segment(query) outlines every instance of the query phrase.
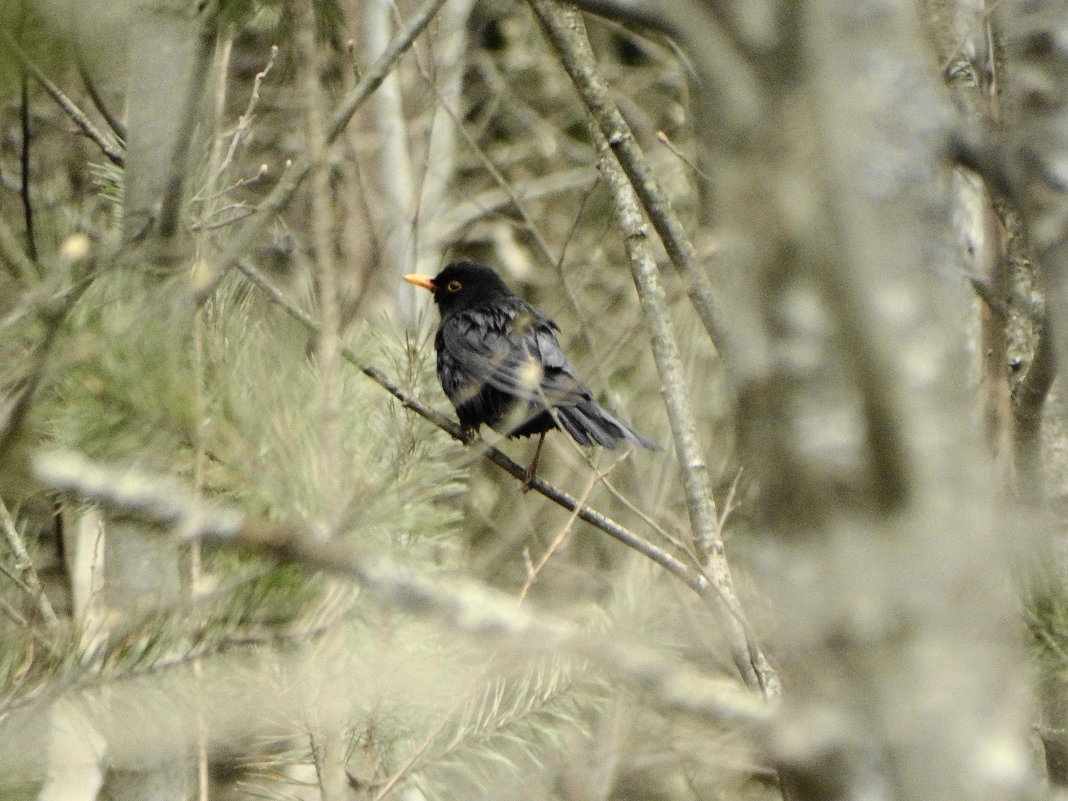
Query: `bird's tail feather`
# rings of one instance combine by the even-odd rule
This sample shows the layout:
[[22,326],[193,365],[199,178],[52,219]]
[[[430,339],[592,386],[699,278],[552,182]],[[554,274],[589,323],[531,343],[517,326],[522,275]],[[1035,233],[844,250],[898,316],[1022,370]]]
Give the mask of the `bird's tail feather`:
[[627,441],[651,450],[662,450],[659,446],[593,402],[586,402],[580,404],[557,407],[556,411],[561,426],[580,444],[586,446],[595,443],[609,449],[615,449],[620,441]]

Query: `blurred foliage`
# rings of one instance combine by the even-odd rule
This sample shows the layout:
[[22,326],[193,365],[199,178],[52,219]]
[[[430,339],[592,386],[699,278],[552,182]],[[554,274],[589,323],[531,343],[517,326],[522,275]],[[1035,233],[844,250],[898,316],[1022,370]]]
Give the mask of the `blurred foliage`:
[[[281,2],[209,2],[210,24],[234,34],[224,97],[209,97],[222,111],[217,131],[205,120],[194,141],[188,245],[195,254],[179,273],[160,274],[114,243],[122,221],[123,178],[31,82],[30,186],[43,283],[29,289],[0,270],[0,381],[10,397],[42,363],[35,349],[48,327],[34,300],[49,280],[65,286],[57,255],[73,233],[85,234],[104,259],[92,284],[63,319],[25,430],[29,446],[72,448],[104,463],[132,465],[279,523],[320,531],[329,518],[354,545],[426,572],[475,578],[516,594],[570,516],[484,464],[348,365],[342,371],[341,463],[324,467],[319,456],[321,369],[308,333],[235,272],[200,310],[186,302],[190,273],[233,235],[234,225],[221,221],[260,201],[304,147],[285,9]],[[0,613],[0,766],[22,765],[0,784],[0,799],[44,768],[47,717],[38,702],[63,692],[83,703],[118,763],[190,743],[195,723],[207,732],[215,797],[293,797],[310,781],[309,709],[344,720],[351,770],[377,790],[390,777],[433,798],[571,798],[604,790],[615,797],[684,798],[757,795],[747,733],[708,730],[658,713],[583,663],[496,653],[381,605],[341,582],[223,548],[210,547],[181,601],[132,612],[109,608],[103,637],[93,639],[57,600],[61,624],[43,627],[33,594],[0,576],[0,598],[36,630]],[[484,0],[471,13],[458,119],[466,134],[457,144],[447,207],[459,215],[445,258],[468,255],[497,265],[515,289],[561,323],[563,344],[602,402],[669,447],[659,390],[607,192],[599,182],[583,109],[524,6]],[[399,282],[380,271],[375,251],[386,220],[397,217],[373,179],[381,136],[370,105],[359,113],[334,152],[334,210],[347,311],[344,344],[415,395],[451,413],[434,376],[433,308],[407,328],[393,317]],[[559,611],[599,636],[630,636],[730,673],[723,646],[696,599],[623,547],[571,521],[572,530],[532,587],[530,604]],[[662,131],[683,154],[691,147],[686,74],[668,43],[591,20],[591,34],[620,103],[680,211],[691,220],[698,215],[696,182],[688,163],[657,140]],[[541,461],[542,476],[578,495],[597,466],[640,514],[598,484],[588,501],[653,539],[642,513],[676,536],[688,527],[674,464],[665,454],[587,454],[555,435]],[[102,127],[106,124],[89,99],[70,42],[82,23],[84,65],[111,111],[122,110],[126,66],[114,77],[107,70],[122,62],[117,7],[62,20],[46,2],[22,32],[28,55]],[[725,498],[735,477],[723,375],[678,284],[668,284],[712,465]],[[315,315],[318,289],[309,246],[309,198],[303,193],[278,218],[253,259],[289,297]],[[53,497],[28,491],[5,499],[51,598],[68,592]],[[371,59],[362,51],[360,3],[318,2],[328,95],[338,97]],[[22,150],[17,65],[0,55],[2,189],[0,213],[20,237],[27,235],[17,177]],[[412,153],[425,154],[438,88],[421,44],[400,69]],[[234,139],[255,79],[276,43],[281,50],[240,139]],[[341,510],[324,507],[324,469],[342,476]],[[501,443],[518,461],[529,460],[531,442]],[[27,569],[1,544],[0,559],[18,576]],[[69,527],[85,510],[63,504],[61,518]],[[211,151],[234,155],[217,176]],[[19,739],[43,746],[26,761]],[[487,161],[505,177],[507,193],[487,168]],[[19,4],[7,2],[3,14],[8,26]]]

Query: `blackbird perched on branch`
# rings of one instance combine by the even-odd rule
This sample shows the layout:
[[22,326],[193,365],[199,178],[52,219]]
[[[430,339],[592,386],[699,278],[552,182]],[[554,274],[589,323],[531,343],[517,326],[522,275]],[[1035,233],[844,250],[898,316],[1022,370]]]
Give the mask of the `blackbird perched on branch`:
[[[432,292],[442,317],[435,339],[438,376],[444,391],[455,408],[462,427],[475,430],[482,423],[513,438],[539,434],[538,454],[546,431],[561,427],[582,446],[597,444],[613,450],[622,440],[656,451],[660,447],[597,404],[564,355],[555,333],[559,329],[555,322],[516,295],[490,267],[467,261],[457,261],[446,266],[436,277],[410,273],[405,280]],[[528,472],[532,476],[538,460],[537,452]]]

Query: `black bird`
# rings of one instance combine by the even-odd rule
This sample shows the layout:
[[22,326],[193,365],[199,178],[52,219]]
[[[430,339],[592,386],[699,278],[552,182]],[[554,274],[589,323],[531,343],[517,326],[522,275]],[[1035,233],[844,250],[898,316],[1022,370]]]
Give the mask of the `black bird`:
[[[561,427],[580,444],[586,446],[596,443],[613,450],[621,440],[658,451],[658,446],[597,404],[564,355],[555,333],[559,329],[555,322],[516,295],[490,267],[468,261],[456,261],[446,266],[436,277],[409,273],[404,280],[431,291],[442,317],[436,336],[437,371],[443,390],[455,407],[461,426],[473,430],[483,423],[511,437],[531,436]],[[532,477],[538,460],[537,452],[528,471]]]

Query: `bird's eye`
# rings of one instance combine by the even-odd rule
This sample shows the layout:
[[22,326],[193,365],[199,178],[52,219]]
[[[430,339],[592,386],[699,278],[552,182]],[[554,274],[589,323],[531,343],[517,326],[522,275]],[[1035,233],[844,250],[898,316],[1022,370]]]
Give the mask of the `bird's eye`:
[[447,287],[448,291],[452,293],[458,292],[462,287],[462,282],[455,280],[448,282]]

